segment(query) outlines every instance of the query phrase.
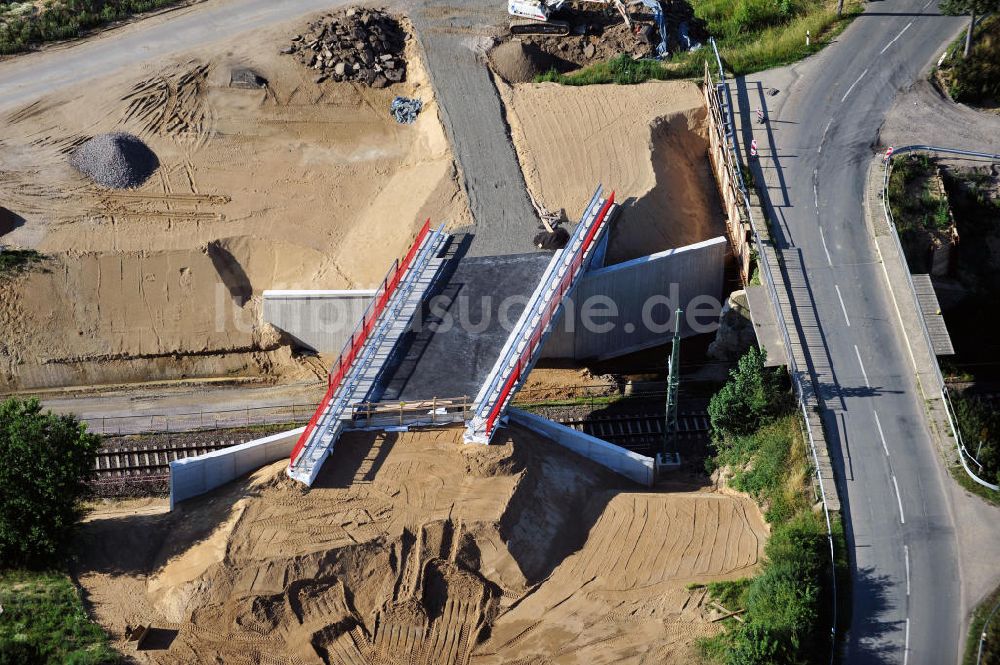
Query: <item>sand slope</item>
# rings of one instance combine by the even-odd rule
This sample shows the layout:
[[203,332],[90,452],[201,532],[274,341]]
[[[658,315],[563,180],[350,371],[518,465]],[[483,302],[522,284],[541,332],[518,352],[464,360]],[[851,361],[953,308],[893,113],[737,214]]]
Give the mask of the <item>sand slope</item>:
[[[138,652],[139,662],[348,663],[662,662],[690,663],[696,638],[719,628],[708,622],[703,590],[687,591],[685,584],[749,575],[760,560],[766,529],[753,503],[744,498],[705,492],[678,494],[638,491],[622,479],[522,430],[504,430],[505,442],[491,447],[461,446],[461,428],[404,433],[352,434],[343,438],[312,490],[306,492],[283,476],[280,462],[249,480],[183,506],[179,514],[91,519],[84,529],[85,552],[78,573],[99,620],[119,639],[126,623],[150,622],[171,637],[165,649]],[[108,543],[135,543],[140,528],[155,542],[114,552]]]
[[598,182],[617,192],[617,200],[623,204],[623,214],[612,231],[609,260],[616,262],[713,237],[723,232],[722,214],[707,155],[704,100],[697,86],[688,82],[650,82],[634,86],[602,85],[571,87],[548,83],[498,84],[508,112],[513,140],[529,188],[538,201],[550,210],[564,209],[571,221],[576,222]]

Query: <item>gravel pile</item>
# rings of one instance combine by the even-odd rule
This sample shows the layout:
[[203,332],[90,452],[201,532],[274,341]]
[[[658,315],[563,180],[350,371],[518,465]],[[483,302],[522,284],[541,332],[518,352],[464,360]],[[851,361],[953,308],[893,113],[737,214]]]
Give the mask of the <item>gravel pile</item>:
[[290,46],[281,51],[286,54],[293,54],[304,64],[319,72],[317,83],[329,78],[335,81],[358,81],[377,88],[382,88],[405,79],[406,63],[403,57],[406,35],[398,21],[382,9],[350,8],[327,16],[309,24],[309,33],[294,37]]
[[125,132],[113,132],[96,136],[81,145],[71,158],[72,166],[98,184],[115,189],[126,189],[141,186],[155,171],[159,165],[158,157],[138,138]]

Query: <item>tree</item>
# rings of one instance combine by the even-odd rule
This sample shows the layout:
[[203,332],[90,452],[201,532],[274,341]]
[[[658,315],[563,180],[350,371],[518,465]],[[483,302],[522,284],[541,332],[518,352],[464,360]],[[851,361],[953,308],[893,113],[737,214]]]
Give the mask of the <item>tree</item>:
[[100,445],[100,437],[90,433],[74,416],[43,413],[37,400],[12,398],[0,403],[0,563],[11,566],[41,567],[57,562],[64,556],[75,526],[81,515],[80,499],[88,492],[87,480],[94,474],[95,455]]
[[940,6],[943,13],[949,15],[959,15],[970,14],[970,19],[967,29],[963,58],[968,58],[971,52],[975,23],[977,15],[1000,11],[1000,0],[943,0]]
[[752,347],[739,361],[737,367],[730,372],[730,378],[720,391],[712,397],[709,406],[709,415],[713,432],[719,436],[747,435],[756,431],[782,413],[788,402],[787,392],[784,388],[780,368],[765,369],[766,352]]

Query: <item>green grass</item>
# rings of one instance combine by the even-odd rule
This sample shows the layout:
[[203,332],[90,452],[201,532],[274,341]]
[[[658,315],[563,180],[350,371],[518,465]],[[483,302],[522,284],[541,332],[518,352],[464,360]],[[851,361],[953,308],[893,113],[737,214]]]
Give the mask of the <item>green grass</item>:
[[[985,622],[990,614],[1000,601],[1000,588],[996,588],[988,597],[983,600],[973,613],[970,624],[963,661],[963,665],[976,665],[978,649]],[[996,611],[991,620],[983,646],[982,665],[1000,665],[1000,610]]]
[[925,154],[911,154],[894,159],[888,187],[888,197],[893,219],[908,263],[913,272],[926,272],[930,245],[928,233],[945,232],[953,223],[949,214],[950,206],[948,195],[941,196],[931,189],[930,185],[937,172],[936,162]]
[[969,476],[961,465],[956,465],[949,468],[950,473],[956,482],[964,489],[995,505],[1000,506],[1000,492],[998,492],[983,486],[976,482]]
[[44,260],[45,256],[33,250],[4,249],[0,251],[0,277],[7,275],[15,275],[27,270],[32,266]]
[[40,43],[77,37],[87,30],[139,13],[178,3],[179,0],[47,0],[42,7],[32,11],[29,2],[0,2],[0,54],[10,54],[20,52]]
[[76,588],[65,574],[57,572],[32,572],[20,570],[0,571],[0,604],[4,608],[0,618],[0,665],[31,665],[35,663],[78,665],[90,665],[121,662],[119,656],[108,644],[107,636],[99,626],[89,620]]
[[[700,642],[702,656],[712,662],[739,665],[823,662],[829,655],[828,627],[831,623],[831,584],[828,541],[823,515],[813,511],[812,469],[799,414],[788,413],[748,435],[727,437],[715,441],[716,455],[711,464],[733,470],[730,486],[752,495],[762,508],[773,531],[765,547],[765,559],[759,574],[749,579],[709,584],[710,594],[729,610],[744,609],[743,622],[726,621],[726,633]],[[833,526],[835,546],[838,553],[838,587],[848,587],[846,559],[842,525],[835,518]],[[841,615],[839,625],[847,625]],[[842,595],[839,599],[842,608],[845,599]]]
[[[863,8],[860,0],[846,0],[843,17],[836,17],[836,0],[690,0],[696,19],[703,22],[709,34],[716,39],[725,68],[734,75],[743,75],[795,62],[819,50],[835,38]],[[631,84],[654,80],[702,77],[705,62],[709,62],[714,75],[716,67],[710,46],[706,43],[699,51],[683,52],[664,62],[646,60],[635,62],[625,53],[605,62],[597,63],[568,74],[560,74],[553,70],[537,78],[538,82],[556,82],[568,85],[604,84],[608,83]],[[807,30],[811,36],[811,43],[807,47],[805,40]]]
[[963,58],[965,33],[949,49],[943,63],[936,71],[939,81],[955,101],[969,104],[995,106],[1000,105],[1000,16],[995,15],[987,18],[975,29],[972,51],[969,58]]

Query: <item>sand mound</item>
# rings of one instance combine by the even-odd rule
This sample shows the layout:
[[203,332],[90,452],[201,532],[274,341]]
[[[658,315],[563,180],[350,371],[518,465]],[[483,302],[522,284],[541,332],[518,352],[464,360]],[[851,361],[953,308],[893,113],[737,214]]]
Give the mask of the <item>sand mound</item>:
[[98,184],[115,189],[128,189],[138,187],[148,179],[160,164],[156,156],[137,136],[122,132],[114,132],[98,135],[82,144],[71,158],[71,163],[75,168]]
[[697,85],[686,82],[651,82],[634,86],[598,85],[570,88],[553,84],[525,84],[500,87],[506,105],[515,147],[528,187],[539,202],[550,210],[565,209],[570,220],[578,219],[597,182],[615,190],[622,205],[622,213],[612,229],[607,261],[614,263],[711,238],[724,232],[721,207],[707,155],[704,102]]
[[[94,602],[95,614],[117,636],[123,624],[145,622],[178,632],[167,650],[143,653],[148,662],[436,663],[542,662],[558,652],[568,662],[692,662],[695,638],[719,630],[705,618],[703,591],[688,591],[685,584],[750,574],[760,558],[766,530],[759,513],[750,500],[715,494],[638,492],[619,477],[521,429],[503,429],[498,446],[462,446],[460,428],[403,433],[352,433],[342,439],[310,492],[287,479],[279,462],[253,480],[192,502],[158,522],[90,521],[83,539],[92,543],[81,560],[80,580]],[[109,543],[130,541],[139,528],[164,540],[159,553],[138,562],[134,550],[110,559]]]
[[513,39],[502,43],[490,50],[488,55],[492,69],[508,83],[517,83],[530,82],[537,76],[556,66],[557,60],[534,45],[525,43],[518,39]]

